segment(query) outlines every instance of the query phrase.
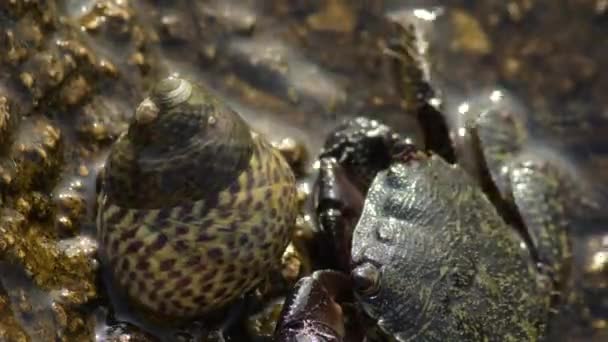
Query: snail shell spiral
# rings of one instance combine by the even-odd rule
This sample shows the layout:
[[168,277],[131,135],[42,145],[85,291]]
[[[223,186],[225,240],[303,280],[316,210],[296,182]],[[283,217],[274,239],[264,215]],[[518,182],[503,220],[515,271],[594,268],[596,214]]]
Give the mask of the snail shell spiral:
[[101,259],[119,286],[136,305],[148,311],[181,318],[190,318],[224,306],[259,283],[270,268],[276,267],[289,240],[296,213],[296,193],[294,176],[282,156],[261,136],[253,133],[241,117],[200,86],[179,78],[168,78],[158,83],[149,96],[139,105],[127,132],[120,137],[112,147],[102,174],[98,196],[98,235]]

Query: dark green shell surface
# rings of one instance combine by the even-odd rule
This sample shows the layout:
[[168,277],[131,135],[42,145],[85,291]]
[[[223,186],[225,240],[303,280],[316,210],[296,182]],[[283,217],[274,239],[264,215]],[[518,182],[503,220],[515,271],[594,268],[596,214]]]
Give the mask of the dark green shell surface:
[[[201,86],[184,80],[172,78],[159,82],[149,98],[158,110],[158,117],[151,122],[140,123],[135,119],[131,122],[128,131],[117,140],[112,148],[105,166],[104,191],[113,203],[124,207],[149,209],[175,205],[208,198],[228,186],[248,167],[253,151],[253,145],[249,127],[239,115]],[[168,96],[181,89],[172,82],[180,82],[191,87],[189,96],[180,99],[178,95]],[[178,89],[164,89],[171,85]]]
[[379,290],[370,295],[359,295],[366,312],[377,320],[380,328],[398,341],[537,341],[542,337],[547,318],[549,305],[548,290],[539,279],[534,265],[522,239],[504,223],[490,202],[472,180],[459,167],[450,165],[440,158],[435,156],[403,163],[395,163],[389,169],[378,174],[369,191],[361,218],[354,232],[352,253],[354,266],[370,263],[380,269]]

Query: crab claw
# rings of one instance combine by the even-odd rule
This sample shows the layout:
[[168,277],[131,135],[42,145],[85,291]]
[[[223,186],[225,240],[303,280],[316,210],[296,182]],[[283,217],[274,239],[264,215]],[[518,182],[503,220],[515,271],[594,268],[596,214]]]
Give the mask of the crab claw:
[[327,342],[359,341],[363,339],[352,339],[350,329],[347,336],[341,302],[353,301],[350,279],[344,273],[328,270],[314,272],[311,276],[300,279],[296,284],[291,295],[287,298],[275,331],[275,341],[280,342],[296,341]]

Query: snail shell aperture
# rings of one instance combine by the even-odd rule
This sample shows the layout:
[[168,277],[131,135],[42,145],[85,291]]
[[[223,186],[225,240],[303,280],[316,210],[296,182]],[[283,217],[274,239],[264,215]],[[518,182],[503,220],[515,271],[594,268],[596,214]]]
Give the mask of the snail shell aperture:
[[112,147],[102,175],[98,197],[98,231],[101,259],[119,286],[136,305],[148,311],[174,317],[189,318],[220,308],[257,285],[265,276],[270,268],[276,267],[289,240],[296,213],[296,192],[294,176],[282,156],[261,136],[253,133],[241,117],[200,86],[179,78],[169,78],[160,82],[138,108],[127,132],[120,137]]

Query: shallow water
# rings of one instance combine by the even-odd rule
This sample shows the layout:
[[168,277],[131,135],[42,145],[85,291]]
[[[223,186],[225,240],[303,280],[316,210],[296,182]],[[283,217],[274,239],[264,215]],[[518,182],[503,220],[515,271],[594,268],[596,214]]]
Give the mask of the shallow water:
[[[83,29],[81,38],[98,53],[114,63],[122,77],[129,81],[119,87],[101,81],[98,91],[118,114],[106,117],[121,123],[132,114],[131,109],[142,99],[154,78],[176,73],[205,84],[234,107],[257,130],[274,139],[292,137],[305,143],[314,158],[322,146],[325,135],[346,118],[361,115],[376,117],[418,142],[423,139],[421,128],[413,116],[404,110],[394,74],[393,59],[385,47],[386,18],[416,24],[425,46],[420,46],[428,55],[428,75],[456,135],[460,132],[462,111],[473,110],[498,90],[509,95],[521,110],[532,138],[530,144],[531,149],[545,149],[565,163],[589,186],[597,210],[581,223],[574,249],[576,259],[583,270],[589,253],[608,249],[608,244],[592,243],[608,236],[605,211],[608,207],[608,134],[608,98],[604,95],[608,82],[607,44],[602,44],[608,24],[608,13],[602,0],[518,1],[450,1],[449,5],[436,1],[382,1],[347,5],[347,1],[310,2],[258,1],[211,1],[205,2],[136,0],[127,3],[135,9],[137,23],[158,35],[148,38],[145,51],[156,57],[148,75],[142,76],[129,60],[133,52],[132,40],[122,43],[111,35],[90,33]],[[68,188],[74,180],[83,181],[88,213],[80,224],[82,233],[93,236],[93,194],[96,170],[101,166],[108,144],[124,127],[119,125],[103,144],[91,148],[85,162],[89,170],[84,178],[68,167],[56,189]],[[79,121],[57,109],[47,115],[58,119],[68,143],[88,145],[89,141],[71,127]],[[76,23],[94,8],[94,0],[59,1],[60,12]],[[16,287],[10,277],[0,276],[4,288]],[[608,306],[597,305],[596,313],[606,319]],[[0,90],[10,95],[15,90],[0,82]],[[26,111],[30,106],[27,96],[22,102]]]

